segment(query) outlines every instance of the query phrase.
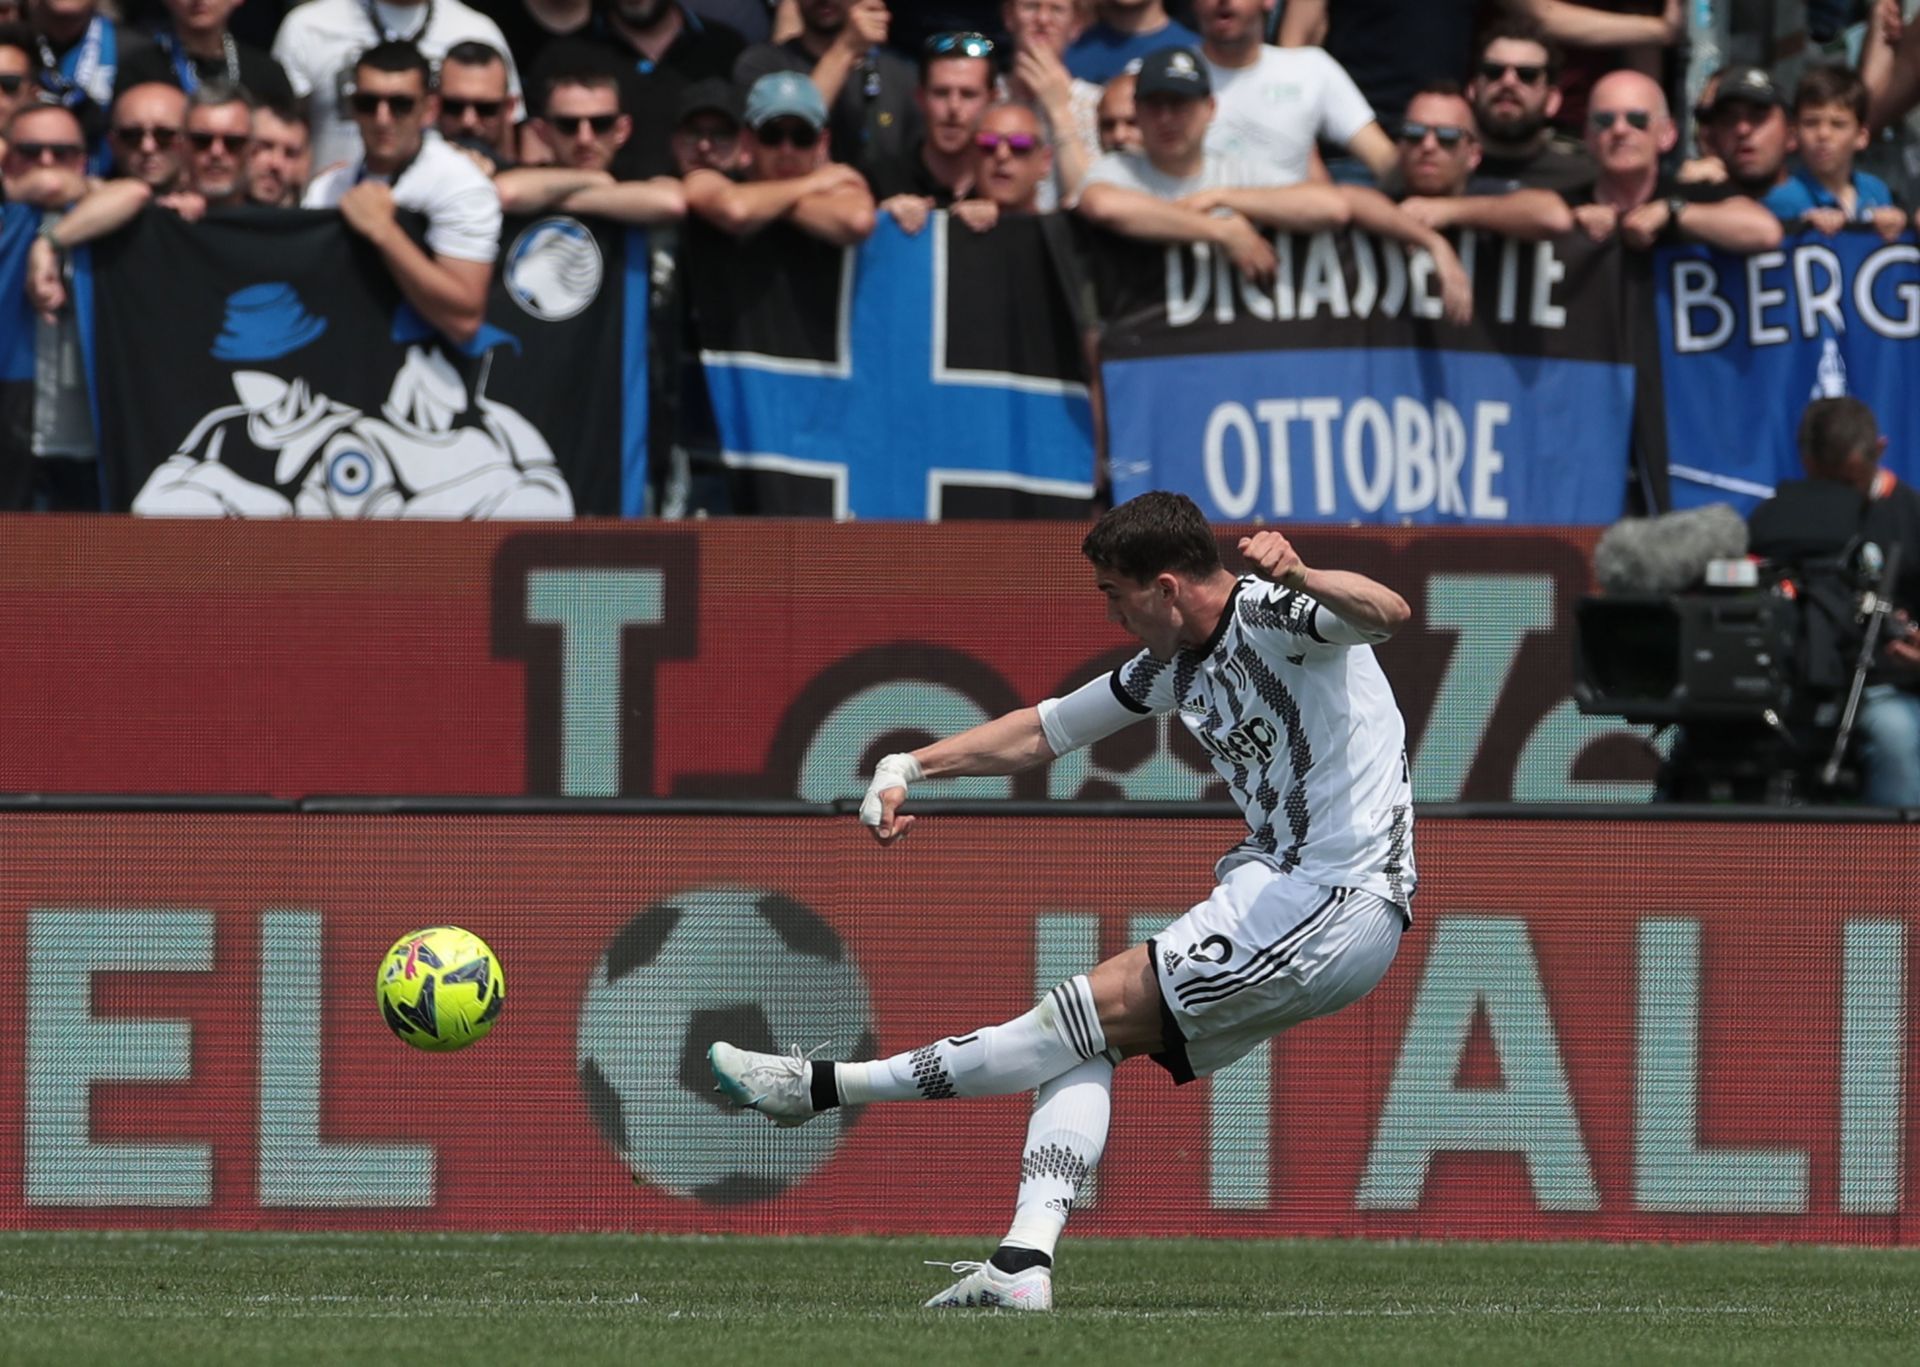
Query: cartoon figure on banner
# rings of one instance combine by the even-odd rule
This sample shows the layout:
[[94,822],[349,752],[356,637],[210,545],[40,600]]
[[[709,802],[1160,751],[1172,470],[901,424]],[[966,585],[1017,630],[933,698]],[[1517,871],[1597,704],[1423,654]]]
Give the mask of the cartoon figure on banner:
[[[543,436],[519,412],[484,395],[494,347],[518,344],[500,329],[484,326],[474,345],[485,350],[472,388],[440,349],[436,334],[404,304],[395,320],[394,340],[410,344],[377,416],[314,391],[303,376],[237,368],[230,376],[238,403],[213,409],[195,424],[172,456],[156,469],[131,503],[133,513],[144,515],[393,519],[571,518],[573,497]],[[327,321],[309,313],[290,284],[275,282],[244,287],[227,298],[223,328],[210,349],[216,361],[278,362],[325,334]]]

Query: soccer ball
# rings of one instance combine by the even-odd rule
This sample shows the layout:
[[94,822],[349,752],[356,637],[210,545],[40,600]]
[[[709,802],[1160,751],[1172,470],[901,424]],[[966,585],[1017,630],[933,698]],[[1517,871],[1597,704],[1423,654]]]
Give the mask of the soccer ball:
[[718,1039],[756,1051],[777,1052],[796,1044],[828,1059],[871,1058],[874,1048],[866,983],[839,936],[818,914],[781,892],[735,886],[695,888],[657,903],[629,921],[613,938],[589,980],[579,1020],[578,1069],[589,1114],[636,1181],[716,1206],[770,1199],[829,1160],[858,1114],[837,1108],[800,1128],[779,1130],[716,1094],[705,1051]]
[[383,959],[377,979],[377,995],[384,1020],[399,1038],[418,1049],[445,1053],[463,1048],[488,1034],[503,1008],[506,989],[502,965],[487,945],[474,934],[456,927],[435,927],[411,933],[397,941]]

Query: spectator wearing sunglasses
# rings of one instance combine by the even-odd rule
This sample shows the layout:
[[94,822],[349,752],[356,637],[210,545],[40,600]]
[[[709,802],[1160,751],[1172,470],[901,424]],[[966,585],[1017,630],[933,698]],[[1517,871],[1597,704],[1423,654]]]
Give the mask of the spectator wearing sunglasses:
[[1468,92],[1481,139],[1482,157],[1477,179],[1503,191],[1533,188],[1557,192],[1576,189],[1592,181],[1596,171],[1583,145],[1559,132],[1552,123],[1562,104],[1558,86],[1562,52],[1531,20],[1511,18],[1494,23],[1482,36]]
[[[621,109],[631,117],[634,131],[616,159],[614,174],[625,181],[672,174],[673,166],[670,138],[679,99],[690,84],[709,78],[730,79],[747,43],[734,29],[698,16],[676,0],[595,0],[591,20],[576,34],[547,44],[536,64],[533,86],[540,90],[554,74],[598,67],[617,73],[621,82]],[[534,148],[522,147],[532,162]]]
[[[427,58],[409,42],[383,42],[363,53],[355,64],[348,102],[365,151],[354,161],[322,171],[309,187],[302,205],[310,209],[338,208],[347,228],[367,239],[379,252],[404,297],[435,329],[460,346],[475,337],[483,318],[501,228],[501,202],[493,184],[468,157],[448,145],[433,127],[438,112],[430,92]],[[424,251],[399,224],[395,211],[403,209],[423,214],[427,221]]]
[[189,186],[205,208],[228,208],[247,203],[250,170],[254,100],[244,88],[217,82],[200,85],[190,97],[185,121],[186,159]]
[[612,172],[620,151],[632,134],[632,121],[620,108],[620,82],[611,72],[593,70],[551,76],[545,90],[538,131],[542,142],[556,150],[559,162],[555,166],[523,167],[502,172],[495,180],[506,213],[559,211],[597,216],[648,226],[678,221],[686,212],[681,183],[673,177],[656,177],[638,181],[618,181]]
[[1568,212],[1564,200],[1552,190],[1530,188],[1506,191],[1504,181],[1489,186],[1475,175],[1483,155],[1472,108],[1457,82],[1433,81],[1410,99],[1397,139],[1401,156],[1396,181],[1404,195],[1399,204],[1403,212],[1432,229],[1473,228],[1524,239],[1537,240],[1563,232]]
[[683,177],[700,168],[731,176],[744,175],[746,153],[742,144],[744,105],[741,91],[729,82],[709,79],[689,87],[684,95],[675,122],[671,144],[678,174]]
[[[360,157],[362,122],[354,117],[348,103],[358,55],[379,45],[402,40],[410,42],[432,63],[440,61],[457,44],[469,41],[483,42],[503,53],[510,52],[500,28],[492,19],[460,0],[306,0],[290,8],[275,37],[272,54],[286,70],[296,96],[308,103],[315,165],[326,167]],[[508,56],[509,91],[518,99],[521,92],[520,78]]]
[[1209,149],[1253,163],[1272,185],[1294,184],[1309,178],[1316,141],[1343,148],[1350,154],[1336,179],[1385,182],[1397,162],[1395,144],[1348,73],[1321,49],[1309,47],[1277,48],[1263,43],[1267,0],[1203,0],[1199,13],[1205,58],[1220,109],[1209,133]]
[[184,130],[188,96],[177,86],[169,83],[145,82],[123,90],[113,104],[110,134],[115,175],[144,182],[155,195],[165,195],[179,188],[184,169]]
[[970,195],[975,165],[973,139],[992,94],[994,43],[978,32],[936,34],[923,44],[916,101],[924,126],[923,135],[898,158],[875,161],[867,172],[880,205],[908,234],[919,233],[932,209],[945,208]]
[[[170,83],[146,82],[123,92],[113,107],[113,142],[119,177],[93,184],[56,225],[49,225],[29,252],[26,292],[34,310],[50,324],[61,316],[68,299],[65,257],[72,249],[120,231],[153,202],[193,222],[203,215],[210,198],[195,182],[201,161],[208,163],[211,200],[221,204],[241,202],[222,181],[223,168],[245,160],[250,124],[247,96],[237,88],[215,83],[200,87],[192,98]],[[237,122],[224,111],[237,108],[241,148],[199,153],[192,138],[197,130],[205,141],[210,128],[233,132]],[[192,116],[202,108],[222,111],[196,126]]]
[[776,222],[785,222],[828,243],[845,247],[865,240],[873,230],[876,212],[873,196],[857,169],[829,160],[828,109],[818,88],[803,74],[787,71],[761,76],[748,91],[745,107],[746,178],[740,181],[714,170],[696,169],[684,181],[688,210],[735,237],[747,237]]
[[[31,32],[24,25],[9,23],[0,26],[0,130],[4,128],[17,110],[32,101],[35,92],[34,75],[37,65],[36,45]],[[0,153],[4,153],[4,143],[0,141]]]
[[1149,241],[1203,243],[1219,247],[1246,278],[1265,288],[1273,282],[1278,261],[1266,231],[1311,232],[1353,226],[1430,251],[1435,263],[1445,317],[1462,323],[1471,317],[1471,287],[1456,253],[1438,233],[1400,213],[1384,195],[1369,188],[1308,182],[1275,187],[1262,167],[1210,150],[1207,127],[1216,113],[1207,71],[1198,54],[1183,48],[1149,54],[1136,78],[1136,103],[1144,147],[1143,154],[1107,153],[1092,167],[1078,212],[1100,228]]
[[87,186],[85,170],[87,151],[77,116],[61,105],[29,104],[15,111],[5,127],[6,153],[0,160],[0,191],[10,212],[17,207],[56,214],[67,209],[85,194]]
[[467,41],[450,48],[436,72],[435,88],[439,98],[438,130],[449,143],[474,156],[484,172],[491,175],[515,165],[515,136],[519,104],[510,87],[506,57],[497,49],[483,42]]
[[1096,115],[1102,92],[1101,86],[1069,74],[1061,55],[1080,26],[1073,0],[1004,0],[1003,15],[1013,52],[1010,69],[998,78],[995,89],[996,100],[1030,105],[1042,118],[1052,151],[1052,173],[1039,184],[1040,212],[1074,205],[1088,168],[1100,153]]
[[304,112],[297,105],[262,103],[254,110],[253,135],[248,192],[252,202],[266,207],[299,208],[312,172],[311,130]]
[[974,197],[956,203],[949,213],[977,233],[992,230],[1003,214],[1031,214],[1050,211],[1042,207],[1041,192],[1051,181],[1053,154],[1044,122],[1030,106],[1016,103],[999,103],[986,110],[975,138]]
[[65,306],[64,256],[52,250],[44,235],[59,229],[64,212],[85,194],[87,149],[79,117],[60,105],[28,104],[16,110],[4,130],[7,151],[0,159],[0,185],[6,216],[27,215],[39,218],[42,235],[28,261],[28,294],[15,306],[40,307],[35,291],[37,265],[54,273],[60,306],[42,316],[38,328],[9,309],[5,333],[18,340],[32,360],[33,385],[16,387],[0,421],[0,508],[99,508],[97,470],[74,313]]
[[228,24],[242,0],[164,0],[170,21],[152,31],[153,45],[127,54],[120,64],[117,83],[121,89],[143,82],[171,82],[190,95],[204,83],[216,82],[245,88],[259,100],[292,101],[293,91],[286,72],[268,52],[236,38]]
[[1577,226],[1596,242],[1618,235],[1631,247],[1647,248],[1662,240],[1701,242],[1741,254],[1769,250],[1781,242],[1781,224],[1764,206],[1728,185],[1678,182],[1661,174],[1660,158],[1676,144],[1679,135],[1658,82],[1636,71],[1615,71],[1594,85],[1589,103],[1587,145],[1598,169],[1594,185],[1563,195],[1569,208],[1565,226]]
[[828,105],[833,159],[864,168],[877,161],[898,160],[918,135],[921,122],[914,99],[916,73],[912,63],[886,47],[894,22],[885,0],[799,0],[800,34],[784,42],[758,44],[744,51],[734,69],[734,81],[745,90],[761,76],[780,70],[809,74]]
[[[1585,72],[1609,70],[1629,59],[1656,70],[1657,48],[1675,43],[1685,31],[1682,0],[1495,0],[1489,5],[1477,0],[1286,0],[1277,38],[1281,46],[1322,46],[1351,76],[1388,128],[1396,126],[1405,103],[1417,89],[1434,79],[1458,79],[1470,68],[1476,22],[1486,9],[1535,22],[1547,37],[1580,51],[1578,90],[1568,101],[1583,102],[1591,79]],[[1200,0],[1203,13],[1213,0]]]
[[1097,84],[1104,84],[1130,64],[1157,50],[1170,47],[1198,47],[1201,35],[1169,18],[1163,0],[1098,0],[1096,20],[1065,50],[1065,64],[1074,77]]

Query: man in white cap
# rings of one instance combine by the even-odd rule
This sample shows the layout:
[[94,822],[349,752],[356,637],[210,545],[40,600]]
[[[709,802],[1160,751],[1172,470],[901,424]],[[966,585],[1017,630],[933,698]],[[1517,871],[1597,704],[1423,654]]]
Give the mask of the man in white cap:
[[844,246],[862,242],[874,229],[875,201],[862,175],[851,167],[828,160],[828,110],[820,91],[805,74],[783,70],[760,77],[747,93],[743,137],[747,178],[739,182],[717,171],[702,168],[691,171],[684,180],[687,209],[736,237],[746,237],[781,219],[832,244]]

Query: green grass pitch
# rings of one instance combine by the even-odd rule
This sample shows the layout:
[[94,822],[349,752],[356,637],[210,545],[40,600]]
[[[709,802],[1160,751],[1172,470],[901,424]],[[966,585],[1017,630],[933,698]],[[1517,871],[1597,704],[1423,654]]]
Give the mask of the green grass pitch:
[[1459,1364],[1643,1362],[1833,1364],[1920,1362],[1920,1252],[1790,1247],[1424,1244],[1069,1240],[1063,1247],[1053,1316],[922,1311],[916,1306],[949,1280],[921,1259],[983,1256],[992,1240],[699,1238],[554,1236],[83,1234],[0,1234],[0,1363],[373,1363],[540,1364],[754,1363],[1079,1364],[1282,1362]]

